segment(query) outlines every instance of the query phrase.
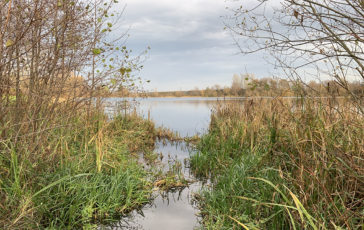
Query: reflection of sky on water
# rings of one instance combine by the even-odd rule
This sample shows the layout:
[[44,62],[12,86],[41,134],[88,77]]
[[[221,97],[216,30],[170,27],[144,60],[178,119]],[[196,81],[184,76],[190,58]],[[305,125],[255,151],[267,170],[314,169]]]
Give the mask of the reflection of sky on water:
[[[159,191],[155,192],[156,197],[151,204],[147,205],[140,210],[134,211],[127,217],[121,219],[114,227],[110,226],[106,229],[131,230],[133,229],[144,230],[171,230],[169,229],[178,230],[193,229],[199,226],[198,218],[195,214],[199,211],[193,204],[193,194],[199,191],[201,187],[201,182],[196,182],[185,188],[177,189],[176,191],[159,194]],[[188,148],[185,143],[173,144],[169,142],[164,143],[162,142],[157,142],[155,152],[159,153],[161,152],[164,156],[163,162],[168,163],[168,156],[172,159],[176,159],[182,161],[189,156]],[[184,173],[186,178],[192,179],[189,174],[189,170],[184,167]]]
[[158,141],[156,142],[156,146],[154,152],[158,153],[162,153],[163,155],[162,163],[167,166],[166,167],[165,171],[169,169],[168,164],[171,163],[178,161],[182,164],[183,168],[182,167],[182,172],[185,178],[189,180],[194,180],[193,176],[191,175],[188,167],[186,167],[185,162],[186,164],[185,159],[189,158],[190,154],[194,153],[194,148],[190,146],[184,142],[172,142],[164,140],[162,141]]
[[141,102],[140,108],[144,115],[149,113],[147,112],[150,110],[150,118],[155,122],[157,126],[163,126],[178,132],[182,136],[192,136],[197,133],[201,133],[205,131],[208,126],[210,118],[210,109],[207,104],[190,102],[191,101],[171,101],[169,102],[162,102],[155,103]]
[[[162,196],[156,192],[156,197],[152,204],[143,207],[142,210],[132,212],[130,216],[121,219],[114,229],[118,229],[165,230],[171,229],[176,230],[193,229],[198,226],[198,219],[196,215],[198,211],[192,203],[192,197],[202,186],[201,182],[195,182],[188,187],[181,190],[167,193]],[[223,98],[149,98],[145,99],[137,99],[138,111],[143,117],[147,118],[150,113],[150,118],[155,122],[156,126],[163,126],[177,132],[182,136],[191,136],[197,134],[201,134],[207,130],[210,121],[211,109],[223,100]],[[181,162],[183,166],[183,172],[186,179],[193,179],[193,176],[189,175],[189,169],[184,167],[184,159],[189,157],[189,149],[185,142],[177,143],[171,143],[163,140],[156,143],[156,147],[154,151],[163,155],[163,163],[167,166],[169,160],[175,159]],[[105,109],[108,114],[112,113],[116,104],[123,104],[123,98],[110,98],[105,101],[109,104]],[[134,99],[127,99],[130,101]]]
[[168,193],[165,197],[157,196],[152,205],[143,208],[142,213],[133,212],[131,216],[121,221],[118,229],[122,229],[159,230],[171,230],[169,229],[178,230],[193,229],[198,227],[198,221],[195,213],[198,211],[191,203],[192,195],[192,191],[198,191],[200,186],[198,183],[191,185],[189,189],[185,189],[180,192]]
[[[192,136],[196,134],[202,134],[207,130],[210,120],[211,109],[223,100],[223,98],[158,98],[136,99],[138,106],[138,110],[143,117],[148,118],[148,113],[150,114],[150,118],[154,121],[157,127],[162,126],[178,132],[182,136]],[[106,101],[113,103],[121,102],[124,99],[111,98]],[[235,99],[226,99],[230,101]]]

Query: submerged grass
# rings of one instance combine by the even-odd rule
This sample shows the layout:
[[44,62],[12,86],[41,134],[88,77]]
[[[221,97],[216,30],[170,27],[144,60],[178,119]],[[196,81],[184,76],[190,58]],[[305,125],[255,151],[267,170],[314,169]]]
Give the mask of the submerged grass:
[[153,124],[136,116],[119,116],[110,121],[103,113],[94,112],[93,114],[75,114],[72,118],[71,126],[62,126],[49,131],[45,144],[31,150],[26,144],[32,141],[24,138],[22,142],[14,143],[11,138],[0,142],[0,229],[17,229],[54,228],[61,229],[96,228],[99,223],[106,223],[114,221],[131,210],[148,202],[152,189],[152,182],[149,175],[137,161],[136,153],[153,148],[155,135]]
[[168,165],[165,166],[168,167],[164,170],[163,168],[158,171],[155,175],[156,180],[154,184],[155,187],[164,192],[172,191],[177,189],[181,189],[186,187],[192,182],[185,178],[183,171],[183,166],[182,162],[176,159],[169,159],[168,161]]
[[364,226],[364,117],[343,101],[332,102],[331,99],[306,99],[290,100],[277,98],[272,100],[259,99],[246,101],[241,105],[236,106],[230,105],[217,108],[212,115],[209,133],[203,137],[197,147],[197,151],[190,159],[191,168],[197,176],[210,178],[212,183],[211,189],[205,189],[197,197],[200,205],[204,226],[208,229],[232,229],[236,228],[253,229],[359,229]]
[[167,140],[171,142],[184,142],[188,144],[195,144],[199,142],[200,138],[198,135],[196,135],[188,137],[181,137],[179,133],[168,128],[162,127],[158,127],[155,132],[158,139],[161,140]]

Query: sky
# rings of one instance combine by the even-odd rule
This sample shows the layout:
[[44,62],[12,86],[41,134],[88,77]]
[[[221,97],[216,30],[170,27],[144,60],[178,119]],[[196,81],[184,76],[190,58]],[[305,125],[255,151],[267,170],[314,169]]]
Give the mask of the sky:
[[269,77],[272,67],[267,65],[263,58],[262,54],[257,54],[246,56],[241,55],[231,36],[228,31],[224,31],[224,17],[232,14],[226,7],[234,7],[234,1],[216,0],[124,0],[119,5],[120,9],[126,6],[122,22],[121,29],[128,30],[129,36],[127,46],[135,52],[141,52],[150,45],[151,49],[148,53],[148,57],[140,74],[142,78],[151,82],[144,85],[144,89],[152,91],[190,90],[196,87],[200,89],[217,84],[221,86],[230,86],[233,74],[253,73],[257,77]]

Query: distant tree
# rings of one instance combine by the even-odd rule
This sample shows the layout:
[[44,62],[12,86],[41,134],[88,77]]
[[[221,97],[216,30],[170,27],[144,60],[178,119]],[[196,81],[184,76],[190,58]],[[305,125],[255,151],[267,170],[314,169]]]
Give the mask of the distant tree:
[[231,91],[232,95],[236,96],[240,93],[239,92],[241,89],[242,82],[240,76],[238,74],[234,74],[232,80]]
[[202,96],[201,92],[197,86],[196,87],[195,86],[193,90],[194,94],[193,96]]
[[[280,68],[287,76],[299,80],[304,83],[304,79],[321,76],[333,79],[337,85],[348,92],[356,103],[360,105],[360,98],[349,88],[349,81],[355,79],[364,81],[364,2],[360,0],[282,0],[279,6],[271,7],[277,1],[269,0],[257,0],[255,5],[248,8],[243,5],[233,11],[232,21],[226,25],[233,33],[237,44],[243,54],[248,54],[264,50],[274,57],[276,67]],[[361,106],[357,107],[364,112]]]
[[230,96],[231,94],[231,88],[230,88],[226,86],[223,88],[223,95],[226,96]]

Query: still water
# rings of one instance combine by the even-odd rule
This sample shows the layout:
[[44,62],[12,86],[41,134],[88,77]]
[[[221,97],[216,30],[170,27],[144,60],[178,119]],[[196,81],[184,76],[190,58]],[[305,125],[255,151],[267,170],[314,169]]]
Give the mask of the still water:
[[[136,104],[138,112],[145,118],[149,117],[155,122],[156,126],[162,126],[178,132],[182,136],[191,136],[204,133],[207,129],[209,124],[211,111],[214,105],[216,105],[225,101],[242,100],[238,98],[226,98],[228,99],[214,97],[210,98],[195,97],[193,98],[148,98],[144,99],[136,98],[137,99],[127,98],[128,101]],[[110,98],[106,100],[108,105],[106,109],[110,112],[122,112],[123,108],[119,111],[117,111],[117,108],[123,107],[124,100],[120,98]]]
[[[189,169],[185,167],[184,160],[188,158],[192,150],[184,142],[174,143],[170,143],[164,139],[157,143],[154,151],[163,155],[164,163],[170,159],[175,159],[182,162],[182,168],[185,178],[195,181],[186,188],[171,192],[165,193],[156,192],[156,197],[151,204],[147,205],[140,210],[132,212],[128,217],[124,218],[116,225],[110,229],[139,229],[152,230],[156,229],[161,230],[168,229],[179,230],[199,228],[198,211],[193,201],[193,194],[199,191],[202,187],[203,183],[197,180],[190,174]],[[209,126],[211,111],[217,104],[240,99],[230,98],[225,100],[222,98],[150,98],[146,99],[127,99],[136,104],[137,112],[147,119],[151,119],[157,126],[162,126],[178,133],[183,137],[189,136],[200,135],[206,132]],[[109,114],[115,112],[123,112],[117,109],[123,106],[123,99],[115,98],[107,99],[108,106],[106,109]]]

